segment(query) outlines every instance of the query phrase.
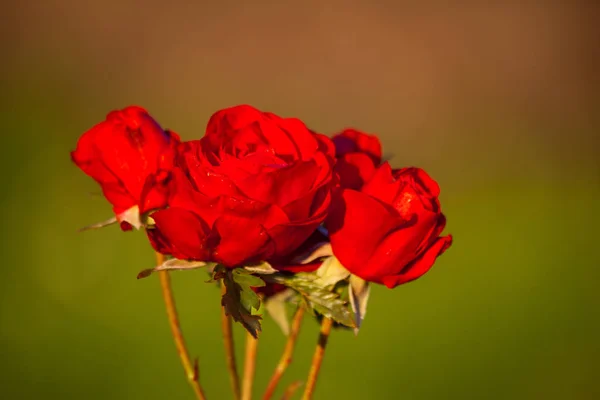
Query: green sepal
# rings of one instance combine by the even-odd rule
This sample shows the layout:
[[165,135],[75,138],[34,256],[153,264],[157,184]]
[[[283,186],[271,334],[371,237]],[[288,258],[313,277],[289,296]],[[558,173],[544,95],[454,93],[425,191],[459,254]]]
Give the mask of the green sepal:
[[160,265],[153,268],[143,270],[137,275],[137,279],[145,278],[151,275],[152,273],[160,271],[176,270],[180,271],[185,270],[190,270],[202,268],[206,267],[209,268],[215,265],[215,263],[200,261],[191,261],[176,259],[173,258],[165,261]]
[[324,286],[322,281],[318,276],[313,273],[300,272],[292,275],[276,274],[269,275],[263,277],[267,281],[284,285],[298,292],[308,308],[343,325],[353,328],[355,327],[355,321],[352,314],[348,308],[347,302],[341,299],[339,294],[330,286]]

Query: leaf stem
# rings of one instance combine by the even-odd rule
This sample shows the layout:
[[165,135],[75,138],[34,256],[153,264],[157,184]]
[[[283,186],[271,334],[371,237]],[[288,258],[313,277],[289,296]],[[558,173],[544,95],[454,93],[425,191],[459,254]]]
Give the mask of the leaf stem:
[[[160,271],[159,274],[163,298],[165,303],[170,326],[177,350],[188,381],[194,391],[195,395],[198,400],[205,400],[206,398],[199,381],[198,367],[197,362],[193,364],[188,352],[178,318],[175,302],[171,287],[170,275],[168,271]],[[164,255],[156,252],[156,260],[158,266],[164,264]]]
[[315,352],[313,356],[312,362],[307,381],[304,393],[303,392],[302,400],[309,400],[312,398],[315,388],[317,379],[323,359],[325,350],[333,322],[331,318],[323,317],[321,327],[319,338]]
[[[232,326],[232,319],[226,312],[224,307],[221,307],[221,319],[227,366],[229,372],[234,398],[236,400],[240,400],[241,396],[240,391],[240,385],[235,354],[235,350]],[[227,290],[224,282],[221,282],[221,292],[223,296]]]
[[258,339],[255,339],[248,331],[246,334],[246,344],[245,355],[244,374],[242,384],[242,393],[241,400],[251,400],[252,396],[252,389],[254,380],[255,372],[257,351],[258,343]]
[[273,395],[280,380],[291,362],[296,342],[300,331],[301,325],[305,310],[302,306],[299,306],[293,318],[289,335],[283,353],[277,366],[270,380],[262,400],[269,400]]

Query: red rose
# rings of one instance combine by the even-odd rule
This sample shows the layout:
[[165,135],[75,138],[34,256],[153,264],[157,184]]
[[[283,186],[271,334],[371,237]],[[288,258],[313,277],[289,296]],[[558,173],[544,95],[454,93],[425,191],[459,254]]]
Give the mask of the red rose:
[[335,145],[337,161],[335,167],[335,171],[339,178],[341,187],[358,190],[370,179],[381,162],[382,153],[381,144],[377,136],[368,134],[354,129],[347,129],[331,138]]
[[441,211],[438,199],[439,187],[423,170],[416,168],[406,168],[393,171],[387,162],[378,169],[373,177],[360,191],[345,189],[341,189],[335,193],[327,222],[333,253],[350,272],[366,280],[384,284],[391,288],[418,278],[428,271],[437,257],[443,253],[452,243],[452,236],[438,237],[445,226],[445,218]]
[[152,216],[156,224],[149,232],[152,241],[158,251],[171,254],[178,258],[212,260],[231,267],[254,261],[277,260],[289,254],[304,242],[325,219],[331,197],[333,155],[331,141],[323,135],[312,133],[299,119],[283,118],[243,105],[219,111],[211,117],[204,137],[200,140],[183,143],[180,150],[179,169],[175,171],[167,209],[155,212]]
[[[141,194],[147,177],[155,174],[158,170],[171,168],[174,160],[176,146],[179,142],[179,136],[172,132],[163,130],[149,115],[144,109],[136,106],[131,106],[122,110],[109,113],[105,121],[98,124],[83,134],[71,156],[76,165],[101,185],[104,195],[113,206],[114,212],[121,223],[127,216],[126,211],[139,207]],[[148,195],[146,200],[150,207],[155,199]],[[137,221],[129,220],[134,225]]]

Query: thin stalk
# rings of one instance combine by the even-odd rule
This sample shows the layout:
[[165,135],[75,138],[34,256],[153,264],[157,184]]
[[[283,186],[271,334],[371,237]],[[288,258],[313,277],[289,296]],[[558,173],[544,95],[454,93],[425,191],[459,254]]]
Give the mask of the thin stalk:
[[[240,400],[241,396],[240,391],[240,385],[236,362],[234,341],[233,336],[232,321],[231,317],[226,314],[224,307],[221,307],[221,319],[227,366],[229,372],[234,398],[236,400]],[[225,294],[226,290],[224,283],[222,283],[221,290],[223,296]]]
[[[169,271],[159,271],[160,280],[163,298],[165,303],[170,326],[177,350],[187,378],[188,382],[191,386],[198,400],[205,400],[206,398],[199,381],[199,376],[197,362],[193,363],[189,355],[182,332],[181,330],[171,286]],[[165,256],[157,252],[156,257],[157,266],[163,264]]]
[[326,346],[331,330],[333,322],[330,318],[323,317],[318,343],[313,357],[304,393],[303,392],[302,400],[310,400],[314,393],[317,379],[322,363]]
[[281,399],[282,400],[290,400],[296,391],[298,389],[302,386],[302,382],[300,381],[296,381],[292,383],[286,388],[286,389]]
[[258,343],[258,339],[255,339],[251,334],[247,332],[246,335],[246,346],[245,355],[244,374],[242,384],[242,400],[251,400],[252,396],[252,389],[254,380],[255,372],[257,351]]
[[273,395],[280,380],[291,362],[296,342],[299,334],[304,313],[304,307],[299,306],[293,318],[289,335],[283,353],[277,366],[270,380],[262,400],[269,400]]

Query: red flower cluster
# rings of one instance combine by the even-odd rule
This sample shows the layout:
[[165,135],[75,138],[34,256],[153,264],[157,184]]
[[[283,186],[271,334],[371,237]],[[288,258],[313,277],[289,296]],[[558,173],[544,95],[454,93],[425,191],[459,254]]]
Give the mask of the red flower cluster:
[[[438,202],[439,187],[423,170],[416,168],[393,169],[381,160],[381,145],[377,137],[355,130],[346,130],[330,139],[309,129],[297,118],[284,118],[244,105],[218,111],[212,116],[203,138],[182,143],[175,133],[162,129],[142,108],[132,107],[110,113],[105,120],[84,134],[72,156],[73,161],[87,174],[98,182],[124,229],[144,225],[155,250],[179,259],[215,262],[230,268],[266,261],[274,266],[293,265],[299,250],[322,225],[327,228],[333,254],[349,272],[366,280],[392,287],[415,279],[424,274],[451,244],[451,236],[439,237],[446,223]],[[306,268],[315,269],[312,261]]]

